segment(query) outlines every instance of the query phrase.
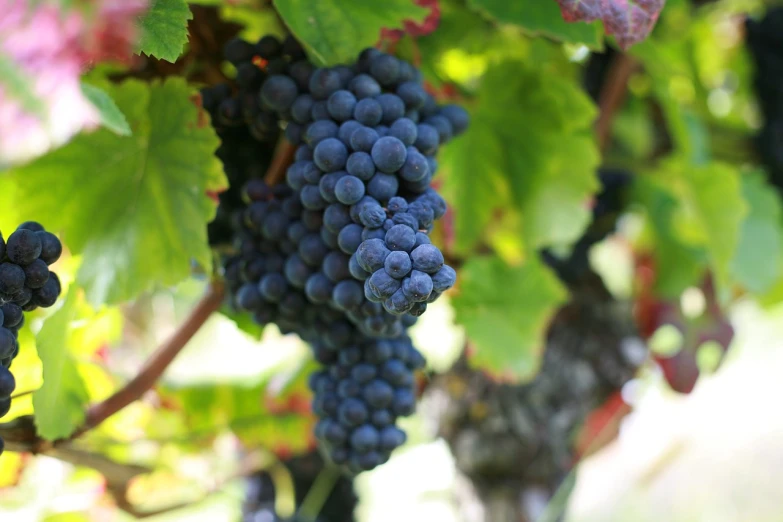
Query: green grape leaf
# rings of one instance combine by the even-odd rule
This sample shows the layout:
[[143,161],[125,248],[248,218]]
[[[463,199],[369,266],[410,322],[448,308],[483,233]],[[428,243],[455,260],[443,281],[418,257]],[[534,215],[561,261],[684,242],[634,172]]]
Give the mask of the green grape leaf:
[[703,275],[707,264],[706,255],[703,248],[681,242],[676,232],[674,218],[679,202],[670,191],[669,187],[655,176],[637,176],[634,185],[634,200],[645,210],[653,244],[651,250],[655,260],[655,294],[676,299],[686,287],[697,284]]
[[485,257],[472,258],[460,269],[459,292],[454,300],[457,322],[465,327],[468,336],[477,349],[471,361],[494,372],[509,373],[517,378],[528,378],[536,372],[545,343],[545,332],[551,317],[558,307],[566,301],[568,293],[553,273],[534,257],[521,266],[509,266],[499,257]]
[[559,8],[554,2],[547,1],[533,2],[517,2],[505,0],[468,0],[470,6],[481,11],[497,21],[503,23],[518,25],[528,32],[535,34],[540,34],[564,42],[583,44],[593,49],[603,49],[602,30],[598,22],[587,24],[578,24],[568,23],[564,20]]
[[46,320],[36,338],[37,351],[43,366],[43,385],[33,393],[33,403],[35,411],[35,420],[38,434],[49,441],[70,436],[77,427],[83,422],[85,409],[89,399],[86,387],[78,371],[76,362],[68,349],[68,333],[77,311],[76,301],[77,293],[75,288],[71,288],[62,307]]
[[333,65],[353,62],[361,49],[373,46],[378,41],[381,28],[397,29],[403,27],[403,21],[408,19],[421,22],[426,17],[428,10],[416,5],[410,0],[385,0],[381,2],[368,2],[364,0],[274,0],[274,4],[286,24],[306,49],[312,60],[319,65]]
[[589,98],[572,82],[542,70],[529,70],[522,63],[508,61],[492,67],[486,72],[478,93],[478,104],[471,112],[471,125],[466,133],[444,149],[441,159],[445,172],[443,190],[455,208],[456,248],[462,251],[470,250],[483,236],[498,211],[519,213],[519,234],[529,251],[545,246],[569,244],[579,237],[590,220],[588,198],[600,188],[595,172],[601,158],[590,127],[597,111]]
[[131,80],[111,88],[109,94],[127,117],[133,132],[133,137],[123,137],[104,130],[77,137],[69,145],[11,172],[2,187],[9,187],[16,203],[13,211],[27,219],[37,219],[54,231],[59,231],[69,250],[83,256],[77,279],[92,304],[117,303],[134,297],[155,285],[173,285],[189,276],[193,259],[209,272],[212,260],[207,240],[206,225],[214,216],[215,204],[205,192],[226,184],[221,164],[213,154],[220,143],[208,120],[190,100],[191,90],[181,78],[173,79],[149,84]]
[[[653,222],[654,234],[660,243],[653,247],[659,270],[667,264],[677,284],[668,289],[667,294],[683,290],[682,284],[690,284],[696,281],[687,281],[687,277],[700,273],[700,265],[707,264],[715,276],[719,289],[727,288],[731,265],[739,244],[742,224],[747,214],[748,206],[743,196],[740,174],[737,168],[716,162],[696,165],[682,158],[678,157],[662,161],[654,175],[637,189]],[[650,188],[644,196],[644,187]]]
[[679,162],[668,162],[668,167],[663,167],[670,173],[667,177],[679,200],[680,205],[676,217],[680,238],[692,244],[701,244],[704,248],[718,284],[725,288],[728,281],[730,265],[735,254],[739,242],[741,226],[749,208],[743,198],[739,172],[736,167],[714,162],[703,165],[695,165]]
[[204,435],[209,438],[225,428],[229,428],[248,445],[265,447],[274,450],[302,452],[307,449],[311,441],[313,421],[310,410],[311,394],[305,385],[301,385],[280,397],[273,397],[267,393],[268,381],[255,386],[222,385],[189,387],[173,391],[173,395],[181,405],[188,433]]
[[96,108],[99,111],[101,123],[104,127],[121,136],[130,136],[132,132],[124,115],[117,106],[110,96],[103,90],[97,87],[83,82],[81,86],[82,91],[85,96]]
[[150,8],[142,17],[139,23],[141,30],[141,35],[136,49],[138,53],[144,53],[157,58],[174,63],[181,54],[188,41],[188,21],[192,19],[192,14],[186,0],[151,0]]
[[774,188],[767,184],[762,173],[754,172],[742,176],[742,194],[750,209],[741,226],[739,242],[731,264],[732,277],[750,291],[757,294],[765,293],[780,279],[783,266],[783,232],[781,228],[783,213],[780,199]]

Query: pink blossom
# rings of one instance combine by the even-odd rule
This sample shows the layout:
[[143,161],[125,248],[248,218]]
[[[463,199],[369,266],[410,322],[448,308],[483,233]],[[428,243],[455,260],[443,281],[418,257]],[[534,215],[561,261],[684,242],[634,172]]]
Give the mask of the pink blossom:
[[135,35],[134,22],[146,6],[146,0],[102,0],[94,7],[93,16],[77,11],[63,12],[59,5],[25,0],[0,0],[0,70],[5,71],[0,77],[0,167],[24,162],[66,142],[76,133],[95,128],[100,120],[95,107],[82,95],[80,77],[88,63],[105,58],[129,57]]

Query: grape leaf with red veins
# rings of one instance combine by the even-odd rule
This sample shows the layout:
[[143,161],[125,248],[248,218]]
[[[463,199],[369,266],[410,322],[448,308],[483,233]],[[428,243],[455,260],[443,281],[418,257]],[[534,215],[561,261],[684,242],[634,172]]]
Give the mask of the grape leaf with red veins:
[[381,29],[381,41],[397,42],[406,34],[414,37],[425,36],[435,31],[440,21],[441,13],[438,0],[413,0],[413,3],[421,7],[428,8],[430,12],[422,22],[418,22],[414,20],[403,20],[404,29],[389,29],[385,28]]
[[556,0],[561,10],[564,19],[568,22],[591,22],[598,19],[602,20],[607,34],[614,35],[619,45],[624,49],[643,40],[648,36],[655,24],[661,11],[665,4],[665,0]]

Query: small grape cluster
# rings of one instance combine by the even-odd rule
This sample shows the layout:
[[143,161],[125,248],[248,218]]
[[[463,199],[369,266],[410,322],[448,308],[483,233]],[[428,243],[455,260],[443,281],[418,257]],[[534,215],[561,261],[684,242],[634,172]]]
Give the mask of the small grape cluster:
[[783,85],[780,80],[783,75],[783,7],[769,9],[763,19],[759,20],[748,19],[746,23],[747,44],[755,63],[755,72],[754,85],[764,122],[763,126],[757,137],[757,147],[770,175],[771,182],[783,192]]
[[[468,114],[456,105],[439,106],[423,87],[419,72],[410,64],[372,48],[362,52],[354,65],[318,69],[308,62],[295,40],[265,37],[255,44],[234,39],[224,51],[237,70],[237,92],[219,85],[201,92],[224,143],[217,154],[244,185],[229,196],[221,194],[220,221],[231,228],[231,252],[224,256],[225,277],[232,304],[261,324],[275,323],[284,333],[295,333],[311,344],[324,368],[321,374],[333,384],[317,389],[314,408],[322,420],[316,435],[333,460],[353,472],[369,469],[386,460],[390,451],[404,441],[404,434],[393,426],[397,416],[410,414],[414,409],[413,372],[425,364],[405,332],[437,297],[455,284],[456,274],[429,238],[435,222],[446,213],[446,202],[429,186],[437,169],[437,148],[468,127]],[[393,404],[380,399],[365,405],[369,416],[376,408],[386,424],[354,426],[333,411],[320,408],[330,385],[347,393],[352,385],[358,395],[329,397],[349,404],[392,389]],[[270,162],[270,149],[281,130],[295,150],[283,184],[270,186],[261,178]],[[382,350],[392,349],[391,359],[366,359],[365,351]],[[374,364],[372,376],[354,385],[357,376]],[[381,364],[400,370],[401,375],[382,374]],[[237,138],[256,145],[239,147],[225,143]],[[344,441],[335,439],[338,428],[347,433]]]
[[[25,322],[24,312],[28,312],[40,307],[50,307],[55,303],[61,292],[60,281],[56,274],[49,270],[49,266],[59,259],[62,252],[62,245],[59,239],[38,223],[30,221],[22,224],[5,241],[0,233],[0,419],[7,414],[11,406],[11,396],[17,384],[10,368],[19,351],[18,332]],[[3,449],[3,442],[0,438],[0,454]]]
[[406,442],[406,433],[396,426],[397,418],[414,413],[416,402],[413,372],[424,367],[425,359],[413,346],[409,338],[404,336],[393,340],[368,339],[358,344],[345,346],[336,351],[319,343],[313,346],[317,358],[326,368],[311,375],[310,386],[314,393],[313,410],[321,419],[316,426],[315,433],[331,460],[355,473],[372,469],[386,462],[392,451]]
[[33,222],[25,222],[4,241],[0,234],[0,287],[0,302],[15,304],[25,311],[32,311],[39,307],[50,307],[56,302],[61,290],[58,277],[47,268],[58,259],[62,252],[62,245],[57,237],[44,229],[40,224]]

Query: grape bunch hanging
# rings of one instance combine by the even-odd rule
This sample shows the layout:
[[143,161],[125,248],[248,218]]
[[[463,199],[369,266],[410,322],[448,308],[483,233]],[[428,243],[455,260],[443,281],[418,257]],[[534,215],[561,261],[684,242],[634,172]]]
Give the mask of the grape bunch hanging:
[[[49,266],[59,259],[62,252],[62,245],[59,239],[38,223],[30,221],[22,224],[5,240],[0,233],[0,417],[6,416],[11,406],[11,398],[16,386],[16,381],[10,370],[13,361],[19,353],[18,331],[25,323],[24,313],[32,311],[40,307],[46,308],[54,305],[61,292],[61,286],[58,276],[49,270]],[[3,450],[4,444],[0,438],[0,454]]]
[[[237,92],[222,84],[202,91],[202,99],[224,144],[218,152],[232,182],[245,185],[220,195],[221,207],[210,231],[213,244],[232,243],[222,263],[232,305],[261,324],[275,323],[283,333],[295,333],[311,344],[316,358],[324,367],[309,380],[314,393],[313,410],[320,419],[314,432],[328,458],[352,474],[371,469],[387,461],[392,451],[406,441],[405,433],[395,425],[398,417],[409,415],[416,409],[414,371],[424,367],[424,359],[405,332],[435,299],[455,284],[456,272],[444,262],[443,253],[428,239],[436,220],[446,214],[445,200],[430,186],[438,166],[435,158],[439,148],[468,127],[468,113],[456,105],[439,106],[423,86],[420,73],[411,64],[372,48],[362,51],[355,64],[326,68],[313,67],[293,37],[282,42],[268,35],[255,44],[236,39],[227,44],[224,55],[237,68]],[[280,133],[295,150],[283,183],[270,186],[263,177]]]

